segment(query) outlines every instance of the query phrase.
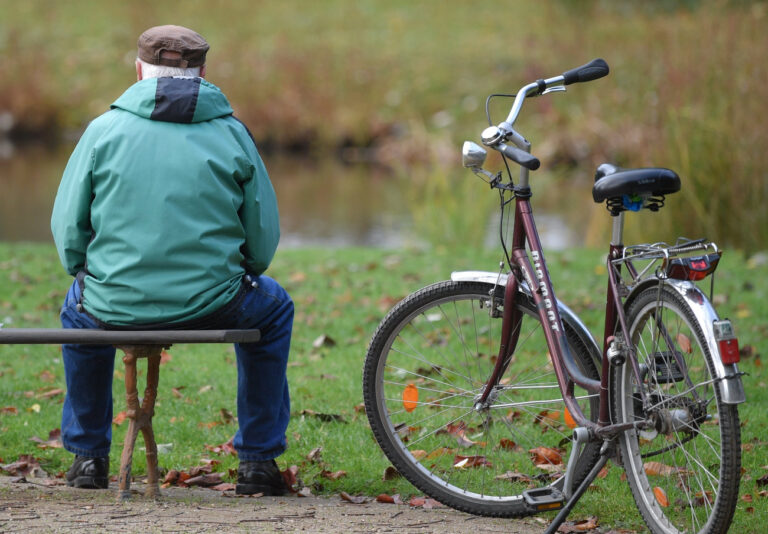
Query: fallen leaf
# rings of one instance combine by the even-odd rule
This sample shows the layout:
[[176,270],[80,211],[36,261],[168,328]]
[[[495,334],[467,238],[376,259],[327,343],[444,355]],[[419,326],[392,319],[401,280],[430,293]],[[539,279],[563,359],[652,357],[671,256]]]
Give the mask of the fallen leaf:
[[686,474],[686,470],[683,468],[679,468],[663,464],[655,461],[654,461],[644,463],[644,469],[646,474],[650,476],[662,476],[666,477],[675,474]]
[[748,503],[752,503],[753,502],[753,498],[751,494],[744,494],[743,496],[742,494],[741,500]]
[[41,393],[36,397],[41,398],[51,398],[60,395],[64,393],[64,389],[60,388],[54,388]]
[[528,451],[534,464],[538,465],[541,464],[546,464],[559,465],[563,463],[562,456],[560,452],[555,449],[541,446]]
[[62,448],[62,443],[60,439],[61,433],[60,428],[53,429],[49,433],[48,439],[44,440],[34,435],[30,440],[38,443],[37,447],[42,449],[55,448]]
[[568,522],[560,526],[557,532],[562,533],[569,534],[567,533],[583,532],[596,529],[598,527],[598,523],[597,518],[593,516],[587,519],[572,522]]
[[323,334],[315,339],[311,345],[315,348],[328,347],[332,347],[336,345],[336,341],[327,335]]
[[388,466],[385,470],[381,480],[385,481],[394,480],[400,478],[401,474],[397,470],[397,469],[392,466]]
[[322,457],[321,454],[323,447],[316,447],[307,454],[306,459],[312,463],[317,463],[322,461]]
[[501,438],[500,440],[499,447],[506,450],[514,450],[517,448],[517,444],[512,440],[508,438]]
[[47,478],[47,474],[40,466],[38,459],[30,455],[20,455],[17,461],[6,465],[0,465],[0,471],[4,471],[13,476],[29,476],[34,477]]
[[690,340],[684,333],[679,333],[677,336],[677,342],[680,349],[683,353],[689,354],[693,353],[692,345]]
[[16,415],[18,414],[18,410],[16,407],[12,406],[8,406],[6,407],[0,408],[0,414],[7,415]]
[[343,416],[336,414],[331,414],[319,413],[309,409],[305,409],[300,412],[300,415],[305,416],[310,416],[315,417],[325,422],[345,422]]
[[353,504],[363,504],[368,502],[368,498],[364,496],[352,496],[347,493],[343,491],[340,494],[341,499],[345,501],[349,502]]
[[298,466],[292,465],[285,470],[280,472],[287,487],[292,489],[297,483]]
[[205,393],[212,390],[214,386],[210,385],[203,385],[198,391],[198,393]]
[[453,466],[455,468],[463,468],[484,467],[482,466],[492,467],[492,463],[487,460],[485,456],[480,455],[476,456],[468,456],[454,455]]
[[669,500],[666,493],[663,488],[657,486],[653,488],[653,492],[657,502],[660,506],[665,508],[669,506]]
[[422,497],[413,497],[409,500],[408,504],[413,507],[420,507],[424,505],[426,501],[426,498]]
[[172,395],[176,398],[182,398],[183,396],[181,392],[181,390],[185,388],[185,386],[178,386],[180,387],[175,387],[171,388]]
[[298,497],[308,497],[312,496],[311,488],[306,486],[304,486],[296,493]]
[[122,411],[115,415],[115,416],[112,421],[112,423],[119,426],[120,425],[124,422],[127,417],[127,415],[126,411]]
[[162,365],[167,363],[171,361],[172,357],[170,353],[165,350],[162,350],[161,353],[160,364]]
[[325,470],[320,471],[320,476],[332,480],[337,480],[340,478],[347,476],[347,472],[342,470],[332,472]]
[[381,503],[394,504],[395,502],[394,498],[392,496],[385,494],[381,494],[376,497],[376,501]]
[[219,491],[223,492],[228,491],[234,491],[236,488],[236,484],[232,483],[223,483],[210,487],[211,490]]
[[768,485],[768,474],[766,474],[756,479],[756,483],[758,487],[762,487],[763,486]]
[[527,483],[532,481],[531,477],[525,474],[511,471],[504,472],[504,474],[495,476],[495,479],[500,480],[507,480],[513,482],[522,482]]
[[223,483],[222,478],[222,472],[214,472],[216,473],[205,474],[192,477],[184,481],[187,486],[198,486],[203,487],[214,486]]
[[230,440],[223,444],[215,446],[205,445],[204,448],[209,451],[213,452],[217,454],[227,454],[236,456],[238,454],[234,448],[233,444],[234,436]]

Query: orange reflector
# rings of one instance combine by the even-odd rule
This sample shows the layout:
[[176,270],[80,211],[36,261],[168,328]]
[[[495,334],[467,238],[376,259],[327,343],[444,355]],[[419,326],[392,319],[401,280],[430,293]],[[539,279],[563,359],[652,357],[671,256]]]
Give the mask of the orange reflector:
[[669,501],[665,491],[656,485],[653,489],[654,496],[661,507],[669,507]]
[[573,418],[568,408],[566,407],[565,407],[563,415],[564,419],[565,422],[568,427],[572,429],[576,428],[577,424],[575,420]]
[[412,412],[418,405],[418,399],[419,395],[418,390],[414,384],[408,384],[404,389],[402,395],[403,402],[403,406],[406,412]]

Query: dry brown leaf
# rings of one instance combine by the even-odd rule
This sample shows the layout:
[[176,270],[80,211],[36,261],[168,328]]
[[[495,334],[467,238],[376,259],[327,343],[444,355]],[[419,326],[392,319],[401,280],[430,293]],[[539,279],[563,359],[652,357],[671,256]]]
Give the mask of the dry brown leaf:
[[653,492],[657,502],[660,506],[665,508],[669,506],[669,500],[666,493],[663,488],[657,486],[653,488]]
[[384,481],[394,480],[401,477],[400,473],[392,466],[388,466],[385,470],[382,479]]
[[117,414],[113,417],[112,423],[119,426],[120,425],[124,422],[127,417],[127,415],[126,411],[122,411]]
[[455,468],[463,468],[484,467],[482,466],[492,467],[492,463],[487,460],[485,456],[480,455],[474,456],[468,456],[454,455],[453,466]]
[[538,465],[541,464],[546,464],[559,465],[563,463],[562,456],[560,452],[555,449],[541,446],[528,451],[534,464]]
[[385,494],[381,494],[376,497],[376,501],[381,503],[394,504],[395,502],[394,498],[392,496]]
[[317,463],[322,461],[322,456],[321,454],[323,447],[316,447],[309,452],[306,457],[307,460],[312,463]]
[[689,338],[683,333],[679,333],[677,336],[677,343],[680,348],[681,352],[688,354],[692,354],[693,351],[691,342]]
[[347,476],[347,472],[342,470],[334,471],[336,472],[332,472],[325,470],[320,471],[320,476],[332,480],[337,480],[340,478]]
[[587,519],[572,522],[568,522],[559,527],[558,532],[569,534],[567,533],[586,532],[598,528],[598,522],[596,517],[593,516]]
[[368,502],[368,498],[364,496],[352,496],[347,493],[343,491],[340,494],[341,499],[345,501],[349,502],[353,504],[363,504]]

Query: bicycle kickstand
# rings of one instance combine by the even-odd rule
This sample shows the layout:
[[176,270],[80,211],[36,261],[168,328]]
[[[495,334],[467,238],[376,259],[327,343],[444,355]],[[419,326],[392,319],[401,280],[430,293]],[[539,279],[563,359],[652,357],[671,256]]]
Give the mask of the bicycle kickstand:
[[[564,507],[559,512],[550,524],[544,534],[555,534],[560,526],[565,520],[582,495],[583,495],[608,461],[614,442],[613,440],[604,441],[600,451],[599,458],[593,467],[575,491],[569,497]],[[572,482],[571,478],[582,449],[587,440],[587,430],[582,428],[576,428],[574,434],[574,444],[566,471],[565,484],[565,491],[567,496],[571,491]]]

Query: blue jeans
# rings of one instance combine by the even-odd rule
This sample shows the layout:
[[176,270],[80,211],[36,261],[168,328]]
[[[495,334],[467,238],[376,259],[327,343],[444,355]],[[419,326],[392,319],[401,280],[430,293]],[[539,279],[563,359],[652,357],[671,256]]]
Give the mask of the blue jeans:
[[[260,276],[255,278],[258,287],[249,287],[238,308],[206,325],[209,329],[260,329],[262,337],[259,343],[235,344],[238,377],[237,392],[237,412],[239,427],[234,440],[234,446],[241,461],[260,461],[273,459],[283,453],[286,447],[285,433],[289,422],[290,402],[286,371],[293,321],[293,303],[286,291],[270,277]],[[62,412],[62,442],[65,449],[80,456],[101,457],[110,455],[112,412],[112,382],[116,349],[110,345],[86,345],[64,344],[62,350],[67,390]],[[68,291],[60,314],[63,328],[99,328],[94,320],[87,314],[76,309],[82,295],[76,280]]]

